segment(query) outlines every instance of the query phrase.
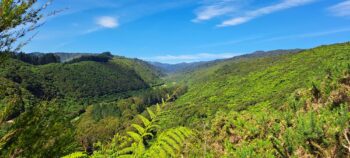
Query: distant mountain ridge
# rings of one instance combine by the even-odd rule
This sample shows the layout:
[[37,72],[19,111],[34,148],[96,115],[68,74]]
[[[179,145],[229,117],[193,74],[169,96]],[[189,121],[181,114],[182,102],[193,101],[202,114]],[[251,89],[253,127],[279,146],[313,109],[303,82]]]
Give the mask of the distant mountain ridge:
[[[97,53],[74,53],[58,52],[54,52],[51,54],[54,54],[60,57],[61,61],[61,62],[65,62],[70,61],[77,58],[88,55],[97,55]],[[41,56],[48,53],[34,52],[33,53],[29,53],[29,54],[39,56]]]
[[182,72],[186,72],[194,70],[198,68],[211,66],[212,65],[220,62],[227,61],[240,58],[247,58],[262,57],[266,56],[279,55],[289,53],[297,53],[303,51],[303,49],[277,49],[279,50],[263,51],[256,51],[252,53],[248,54],[241,55],[230,58],[224,59],[220,59],[209,61],[205,61],[189,63],[184,62],[182,63],[174,64],[170,64],[158,62],[148,62],[152,65],[160,69],[163,73],[170,74],[178,73]]
[[[303,50],[304,49],[276,49],[278,50],[264,51],[256,51],[252,53],[248,54],[241,55],[230,58],[224,59],[220,59],[208,61],[192,62],[188,63],[186,62],[174,64],[170,64],[158,62],[147,62],[156,68],[160,71],[166,74],[170,74],[189,71],[203,66],[207,66],[223,61],[239,58],[243,58],[243,57],[247,58],[254,57],[259,57],[289,53],[297,53]],[[67,62],[80,57],[85,56],[96,55],[99,53],[78,53],[58,52],[51,53],[60,57],[61,62]],[[29,53],[29,54],[39,56],[41,56],[48,53],[34,52],[33,53]],[[114,55],[114,56],[119,57],[121,56]]]
[[181,71],[182,71],[189,68],[198,66],[209,62],[200,62],[186,63],[170,64],[158,62],[151,62],[149,63],[163,71],[165,73],[172,74],[170,73],[175,73]]

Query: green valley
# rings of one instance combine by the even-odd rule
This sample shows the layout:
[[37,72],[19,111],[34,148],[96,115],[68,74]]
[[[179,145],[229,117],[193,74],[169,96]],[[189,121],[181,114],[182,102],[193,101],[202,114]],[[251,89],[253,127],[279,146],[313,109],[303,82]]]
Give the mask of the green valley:
[[300,158],[350,158],[350,55],[349,28],[350,0],[321,1],[313,0],[272,0],[268,1],[218,0],[155,0],[151,1],[75,0],[46,1],[30,0],[0,0],[0,158]]
[[[347,141],[349,114],[347,106],[349,102],[350,43],[342,43],[300,51],[267,52],[257,55],[248,55],[201,64],[187,70],[167,75],[162,70],[141,60],[110,56],[108,61],[95,61],[90,59],[96,55],[64,63],[54,63],[42,65],[32,65],[16,59],[8,59],[2,63],[1,74],[1,110],[2,123],[1,128],[1,152],[3,156],[14,155],[48,157],[52,154],[63,156],[81,150],[75,155],[98,157],[116,157],[129,154],[139,157],[151,157],[162,151],[163,157],[173,156],[198,157],[202,155],[209,157],[286,157],[314,156],[327,157],[335,154],[341,157],[348,154],[343,145]],[[153,115],[157,104],[162,104],[162,110]],[[165,139],[158,148],[153,146],[159,139]],[[166,132],[171,132],[170,138],[162,138]],[[138,132],[149,130],[149,136]],[[181,137],[191,137],[186,140]],[[132,148],[125,149],[130,144]],[[179,143],[186,143],[186,147]],[[141,144],[143,150],[138,149]]]

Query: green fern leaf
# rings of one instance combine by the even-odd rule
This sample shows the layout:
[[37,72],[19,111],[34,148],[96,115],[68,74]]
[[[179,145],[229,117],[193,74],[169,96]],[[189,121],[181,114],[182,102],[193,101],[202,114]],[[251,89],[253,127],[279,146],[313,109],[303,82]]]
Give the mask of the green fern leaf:
[[161,148],[160,147],[158,151],[159,151],[158,157],[159,156],[161,158],[167,158],[167,154],[166,151]]
[[132,147],[127,147],[123,149],[118,151],[118,153],[117,151],[118,155],[124,155],[132,153],[134,150],[134,148]]
[[163,136],[163,141],[165,141],[166,142],[174,148],[177,150],[175,151],[180,151],[181,149],[180,145],[177,143],[179,142],[177,142],[167,135],[164,137]]
[[142,136],[137,133],[133,132],[127,132],[127,134],[137,142],[143,142],[143,140]]
[[161,108],[159,104],[157,104],[156,107],[156,113],[159,114],[160,114],[161,110]]
[[141,136],[144,137],[149,136],[153,138],[155,136],[151,133],[145,133]]
[[168,135],[170,137],[176,141],[176,142],[180,144],[185,140],[181,139],[181,137],[180,137],[174,133],[173,132],[169,132]]
[[147,127],[151,125],[151,121],[143,116],[142,115],[138,115],[138,116],[141,120],[143,123],[145,127]]
[[176,131],[171,132],[182,140],[180,141],[184,141],[186,139],[186,135],[183,134],[180,130],[176,130]]
[[152,120],[154,120],[156,118],[156,114],[151,110],[148,108],[147,109],[147,110]]
[[150,154],[145,155],[152,158],[167,158],[169,157],[166,151],[160,147],[158,145],[157,147],[152,150],[152,148],[149,153]]
[[177,156],[176,155],[176,154],[172,146],[171,146],[167,143],[162,141],[160,142],[159,143],[160,147],[164,150],[165,150],[167,154],[171,155],[173,157]]
[[143,143],[139,143],[136,151],[135,154],[136,157],[141,157],[145,152],[145,147]]
[[160,126],[156,125],[151,125],[149,126],[144,130],[149,131],[158,129],[162,128]]
[[137,124],[132,124],[131,126],[135,128],[141,136],[142,135],[146,132],[146,129],[145,129],[139,125]]

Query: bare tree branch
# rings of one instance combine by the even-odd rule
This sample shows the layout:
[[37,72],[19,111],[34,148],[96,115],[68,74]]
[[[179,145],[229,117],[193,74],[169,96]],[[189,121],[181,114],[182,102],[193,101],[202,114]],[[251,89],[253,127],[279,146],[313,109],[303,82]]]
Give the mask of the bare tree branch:
[[33,6],[39,2],[36,0],[2,0],[0,3],[0,52],[10,52],[19,51],[22,47],[26,45],[33,39],[37,32],[32,35],[28,38],[26,38],[26,35],[36,30],[44,24],[43,19],[48,16],[53,16],[64,10],[54,11],[46,15],[42,12],[51,4],[53,0],[47,0],[44,4],[39,7]]

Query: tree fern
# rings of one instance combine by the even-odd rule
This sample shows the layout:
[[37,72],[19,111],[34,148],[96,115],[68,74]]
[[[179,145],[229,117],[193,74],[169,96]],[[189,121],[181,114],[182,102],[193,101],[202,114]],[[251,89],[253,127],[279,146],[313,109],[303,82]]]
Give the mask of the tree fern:
[[[152,140],[154,136],[151,131],[161,128],[156,124],[157,120],[157,116],[161,113],[161,105],[156,105],[156,113],[149,109],[147,111],[150,117],[150,119],[138,114],[138,118],[142,121],[142,125],[136,124],[131,125],[136,131],[128,131],[127,134],[133,141],[131,145],[122,149],[118,153],[118,157],[158,157],[162,158],[169,157],[174,157],[179,154],[184,143],[187,138],[193,135],[192,131],[187,128],[183,127],[173,128],[175,129],[170,129],[160,134],[159,135],[156,140]],[[150,139],[148,144],[146,143],[147,139]]]
[[186,139],[187,138],[193,135],[193,132],[187,128],[183,127],[177,127],[179,128],[170,129],[166,131],[159,135],[156,142],[152,145],[146,153],[145,155],[148,157],[157,157],[161,158],[166,157],[175,157],[180,153],[184,143]]
[[149,116],[150,114],[151,119],[146,118],[145,116],[139,115],[138,114],[138,118],[142,121],[143,125],[135,124],[130,125],[137,131],[128,131],[127,133],[133,140],[133,144],[132,142],[131,147],[127,147],[124,149],[121,150],[124,151],[129,151],[131,152],[126,152],[120,153],[120,156],[126,156],[128,155],[134,157],[143,157],[141,156],[145,153],[146,147],[145,142],[144,140],[148,137],[154,138],[152,137],[154,137],[152,133],[150,132],[154,129],[158,128],[158,126],[153,124],[156,122],[154,121],[159,113],[161,112],[159,111],[158,111],[155,113],[151,110],[149,108],[147,109]]
[[[160,129],[160,126],[156,124],[158,123],[157,117],[162,113],[161,109],[165,104],[164,99],[161,105],[157,104],[154,112],[151,109],[147,108],[147,111],[150,118],[144,117],[146,116],[138,115],[137,118],[143,123],[139,124],[132,124],[131,126],[134,130],[126,132],[126,136],[122,136],[117,133],[110,144],[106,145],[99,146],[99,150],[95,151],[91,157],[95,158],[110,157],[124,158],[155,157],[159,158],[174,157],[178,156],[182,149],[187,138],[193,135],[193,132],[189,129],[184,127],[180,127],[167,130],[162,133],[158,133],[157,129]],[[77,152],[67,156],[64,158],[78,158],[89,157],[81,152]],[[167,101],[172,98],[170,96]]]

